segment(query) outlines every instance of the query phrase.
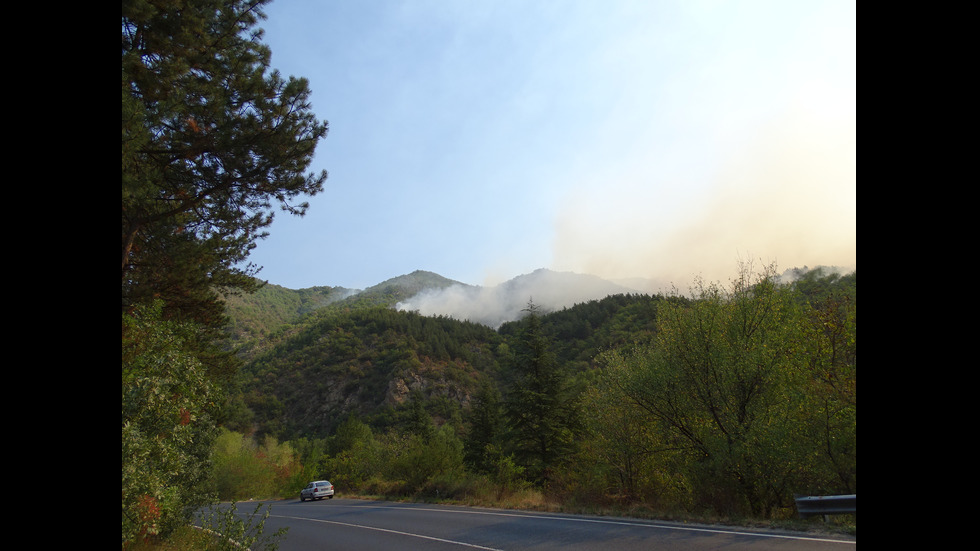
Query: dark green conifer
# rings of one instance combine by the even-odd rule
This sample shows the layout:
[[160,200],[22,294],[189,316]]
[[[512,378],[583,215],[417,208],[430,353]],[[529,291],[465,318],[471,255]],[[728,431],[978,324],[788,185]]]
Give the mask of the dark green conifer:
[[505,409],[513,452],[532,480],[543,484],[549,480],[551,470],[574,449],[575,433],[579,425],[578,399],[572,388],[568,374],[557,362],[549,341],[543,330],[537,307],[530,301],[515,346],[515,358],[510,370],[512,379],[505,405]]
[[294,202],[300,197],[320,193],[327,172],[306,174],[317,143],[327,132],[327,122],[318,122],[311,110],[307,80],[300,78],[283,79],[277,71],[269,71],[270,49],[260,42],[262,31],[253,26],[266,15],[260,10],[267,0],[201,0],[193,2],[173,2],[162,0],[124,0],[122,4],[122,288],[123,310],[154,297],[164,300],[165,314],[215,327],[225,323],[217,290],[253,289],[256,267],[246,263],[250,251],[272,221],[275,206],[297,215],[304,214],[309,204]]

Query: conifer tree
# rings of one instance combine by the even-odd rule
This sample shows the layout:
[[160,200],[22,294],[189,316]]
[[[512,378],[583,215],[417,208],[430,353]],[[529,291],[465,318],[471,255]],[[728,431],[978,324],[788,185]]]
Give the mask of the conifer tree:
[[306,174],[317,143],[327,132],[327,122],[319,122],[311,111],[307,80],[300,78],[283,79],[277,71],[268,72],[271,54],[255,24],[265,16],[261,8],[269,0],[123,0],[122,5],[122,309],[156,296],[164,300],[165,314],[213,326],[225,321],[215,288],[252,290],[257,267],[246,263],[250,251],[272,221],[274,207],[301,216],[309,204],[296,202],[298,197],[320,193],[327,172]]
[[578,398],[570,385],[570,378],[557,361],[548,338],[543,330],[537,307],[529,300],[515,347],[515,358],[511,370],[512,380],[505,406],[506,415],[514,454],[531,479],[539,483],[547,483],[553,468],[574,448],[575,434],[579,426]]
[[208,458],[223,388],[237,364],[229,352],[218,348],[217,339],[225,321],[222,293],[254,290],[256,267],[246,263],[249,253],[272,220],[274,207],[302,216],[309,205],[296,199],[320,192],[327,173],[306,174],[317,143],[327,132],[327,123],[318,121],[311,111],[307,81],[268,71],[271,54],[254,25],[265,16],[260,8],[269,0],[122,0],[122,138],[121,177],[122,355],[123,544],[150,536],[165,536],[167,530],[183,523],[185,515],[212,497],[207,490]]
[[480,472],[489,473],[494,469],[495,458],[491,450],[502,449],[503,423],[500,406],[500,394],[492,380],[487,379],[482,382],[474,398],[473,404],[467,416],[470,429],[464,444],[464,458],[471,467]]

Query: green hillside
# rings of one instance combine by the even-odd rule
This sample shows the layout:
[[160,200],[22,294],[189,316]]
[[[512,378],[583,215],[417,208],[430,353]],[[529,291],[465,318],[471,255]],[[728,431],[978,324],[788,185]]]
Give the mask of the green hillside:
[[330,312],[341,312],[374,307],[391,307],[425,289],[438,289],[462,284],[430,272],[417,271],[385,281],[363,291],[341,287],[319,286],[295,290],[268,283],[261,286],[255,293],[225,297],[229,319],[227,330],[229,347],[237,348],[241,356],[249,358],[279,341],[296,330],[310,315],[323,310]]
[[[414,392],[429,401],[449,404],[454,412],[465,406],[481,377],[496,367],[495,348],[500,339],[493,330],[485,326],[443,318],[430,318],[377,305],[350,309],[324,309],[306,318],[276,344],[254,358],[241,371],[241,390],[244,403],[254,415],[255,428],[262,434],[271,434],[281,439],[291,439],[304,436],[324,437],[332,433],[338,423],[351,414],[371,418],[377,426],[387,425]],[[243,431],[249,427],[235,426]]]
[[[792,493],[855,493],[856,278],[816,269],[795,271],[792,283],[778,283],[778,276],[739,281],[732,291],[709,285],[690,297],[621,293],[546,312],[529,303],[530,317],[504,323],[498,329],[446,316],[427,316],[393,307],[423,290],[459,284],[428,272],[414,272],[340,299],[336,288],[294,291],[273,287],[254,299],[253,308],[231,309],[234,327],[267,325],[239,348],[245,361],[225,409],[224,428],[258,442],[293,443],[306,472],[326,472],[352,489],[366,488],[372,475],[399,492],[433,491],[434,476],[450,467],[440,467],[425,475],[402,463],[400,448],[409,447],[421,457],[466,458],[457,468],[483,474],[510,488],[521,479],[574,500],[576,489],[600,485],[602,493],[664,504],[768,517],[791,504]],[[278,305],[268,315],[257,315],[262,300]],[[431,446],[450,446],[437,454]]]
[[273,284],[265,284],[252,294],[226,296],[225,301],[230,320],[228,331],[236,342],[263,338],[282,326],[295,323],[308,313],[337,302],[346,298],[356,291],[339,287],[315,287],[297,290],[293,290]]
[[[442,418],[465,409],[482,379],[498,377],[501,363],[509,359],[509,342],[519,335],[520,322],[509,322],[496,331],[484,325],[442,317],[428,317],[356,301],[343,301],[307,316],[288,331],[271,336],[275,341],[241,369],[241,389],[244,403],[254,414],[255,427],[261,434],[272,434],[282,439],[329,435],[338,422],[353,413],[383,427],[397,421],[398,412],[412,395],[425,400],[433,415]],[[655,330],[656,308],[662,297],[645,295],[615,295],[542,316],[545,330],[553,339],[560,361],[576,374],[585,371],[598,351],[637,341],[650,341]]]

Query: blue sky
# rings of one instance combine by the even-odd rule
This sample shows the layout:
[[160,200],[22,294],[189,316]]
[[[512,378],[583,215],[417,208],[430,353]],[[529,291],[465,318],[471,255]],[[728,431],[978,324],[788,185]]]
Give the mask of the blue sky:
[[695,276],[723,282],[735,274],[738,262],[776,263],[780,269],[816,264],[856,267],[856,9],[854,1],[532,0],[274,0],[260,25],[272,50],[272,68],[310,80],[312,106],[319,119],[329,121],[330,133],[319,145],[312,169],[329,171],[324,192],[310,199],[311,207],[304,218],[280,214],[251,256],[263,279],[293,289],[322,285],[363,288],[421,268],[470,284],[492,285],[542,267],[610,278],[642,277],[682,287]]

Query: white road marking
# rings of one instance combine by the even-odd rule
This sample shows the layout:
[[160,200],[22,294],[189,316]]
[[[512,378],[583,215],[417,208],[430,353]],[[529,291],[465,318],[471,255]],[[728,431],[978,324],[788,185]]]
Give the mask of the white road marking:
[[411,533],[350,523],[336,521],[279,515],[270,515],[270,516],[282,518],[288,518],[296,520],[303,520],[359,528],[413,537],[441,542],[489,551],[503,551],[498,549],[482,546],[465,542],[457,541]]
[[851,541],[803,536],[799,536],[758,532],[741,531],[700,527],[659,524],[652,522],[621,521],[613,520],[551,516],[543,514],[538,515],[515,513],[508,513],[489,511],[478,511],[424,508],[412,508],[412,510],[466,514],[479,514],[525,518],[529,518],[575,522],[619,525],[689,531],[762,537],[852,544],[856,545],[856,541]]
[[[409,511],[432,512],[527,518],[573,522],[618,525],[673,530],[770,538],[812,541],[856,545],[856,541],[814,537],[719,529],[701,527],[659,524],[651,522],[643,522],[619,520],[593,519],[588,518],[556,516],[544,514],[530,514],[492,511],[485,510],[439,509],[423,507],[400,507],[389,505],[335,505],[334,507],[393,509],[401,511]],[[381,531],[462,545],[475,548],[496,551],[502,551],[477,545],[432,537],[360,525],[298,517],[286,517],[282,518],[293,518],[299,520],[307,520],[330,523]]]
[[[800,536],[720,529],[702,527],[684,526],[620,520],[594,519],[574,517],[562,517],[543,514],[531,514],[477,510],[439,509],[420,507],[405,507],[397,509],[417,511],[483,515],[554,520],[573,522],[605,524],[644,527],[657,528],[662,529],[751,536],[773,538],[852,544],[856,545],[856,541],[852,541],[804,536]],[[394,508],[388,505],[365,505],[349,507],[368,508]]]

